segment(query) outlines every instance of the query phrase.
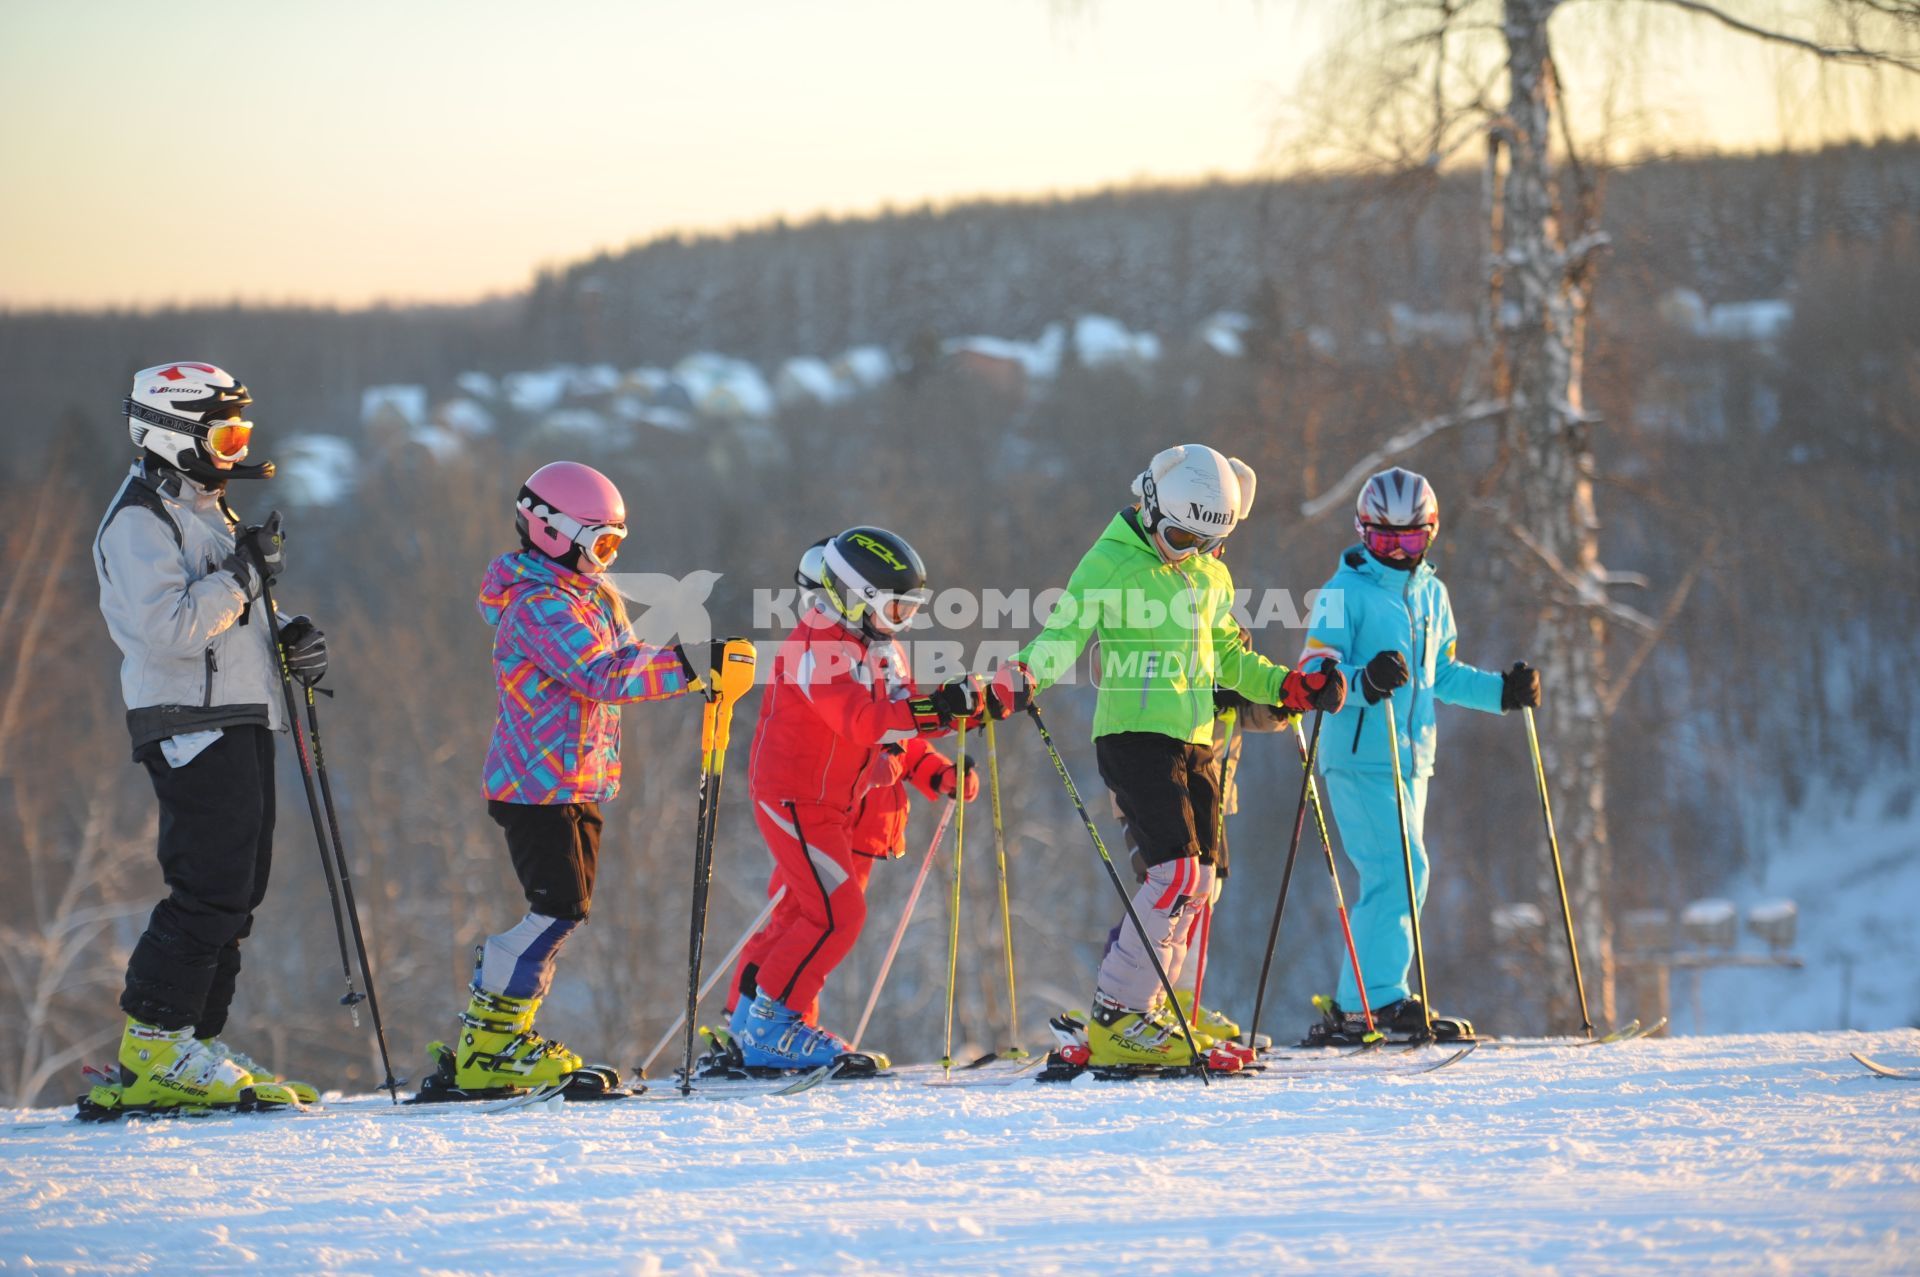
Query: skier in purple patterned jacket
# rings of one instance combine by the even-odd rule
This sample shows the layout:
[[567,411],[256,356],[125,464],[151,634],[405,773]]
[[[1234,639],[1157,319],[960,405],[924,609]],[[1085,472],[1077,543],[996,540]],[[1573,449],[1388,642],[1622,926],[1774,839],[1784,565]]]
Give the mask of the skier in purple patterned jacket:
[[499,710],[482,778],[491,818],[501,826],[530,910],[518,924],[481,945],[457,1043],[431,1048],[440,1065],[427,1093],[440,1099],[480,1098],[556,1082],[616,1086],[619,1075],[532,1031],[533,1018],[551,983],[558,951],[589,913],[602,822],[597,804],[619,792],[620,705],[681,695],[701,687],[681,647],[648,648],[635,641],[619,594],[597,577],[610,566],[627,531],[620,491],[603,474],[580,463],[561,460],[539,468],[519,491],[516,521],[523,548],[490,563],[478,601],[481,615],[496,628],[493,653]]

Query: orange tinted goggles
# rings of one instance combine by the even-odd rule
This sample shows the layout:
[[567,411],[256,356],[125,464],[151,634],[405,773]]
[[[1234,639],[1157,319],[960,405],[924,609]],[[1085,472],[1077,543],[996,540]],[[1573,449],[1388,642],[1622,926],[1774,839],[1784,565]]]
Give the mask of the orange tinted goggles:
[[242,459],[247,454],[253,423],[242,419],[222,419],[207,424],[206,443],[209,451],[223,461],[236,461]]

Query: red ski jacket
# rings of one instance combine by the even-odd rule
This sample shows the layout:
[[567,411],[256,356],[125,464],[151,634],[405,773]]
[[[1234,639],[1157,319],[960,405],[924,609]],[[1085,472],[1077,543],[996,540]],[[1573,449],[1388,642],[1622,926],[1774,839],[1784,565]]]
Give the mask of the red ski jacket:
[[847,822],[861,826],[863,850],[886,855],[899,842],[905,826],[907,797],[897,784],[909,775],[928,793],[937,769],[925,738],[947,734],[948,728],[922,732],[907,701],[918,694],[902,648],[893,640],[872,640],[817,606],[806,613],[778,650],[761,701],[749,767],[749,789],[753,799],[823,806],[846,813]]

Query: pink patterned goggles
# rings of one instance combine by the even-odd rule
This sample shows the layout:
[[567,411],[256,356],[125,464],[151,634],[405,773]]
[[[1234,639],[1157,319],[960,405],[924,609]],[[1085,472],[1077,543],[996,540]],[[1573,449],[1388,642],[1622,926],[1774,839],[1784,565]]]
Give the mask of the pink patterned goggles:
[[1394,528],[1369,524],[1361,528],[1364,547],[1372,554],[1383,559],[1402,558],[1421,559],[1429,550],[1437,530],[1431,525],[1414,528]]

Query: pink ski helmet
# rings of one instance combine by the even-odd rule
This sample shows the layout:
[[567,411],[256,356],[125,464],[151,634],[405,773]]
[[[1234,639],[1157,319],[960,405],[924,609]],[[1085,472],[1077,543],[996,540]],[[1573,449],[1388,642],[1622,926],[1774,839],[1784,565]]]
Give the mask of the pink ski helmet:
[[574,461],[557,461],[538,468],[524,483],[517,500],[516,526],[525,544],[575,571],[602,572],[612,563],[627,532],[624,503],[618,488],[603,474],[591,467]]

